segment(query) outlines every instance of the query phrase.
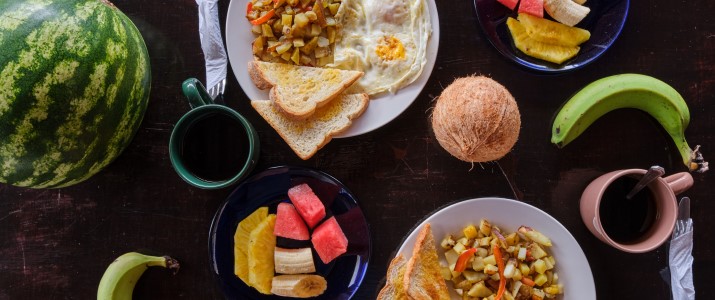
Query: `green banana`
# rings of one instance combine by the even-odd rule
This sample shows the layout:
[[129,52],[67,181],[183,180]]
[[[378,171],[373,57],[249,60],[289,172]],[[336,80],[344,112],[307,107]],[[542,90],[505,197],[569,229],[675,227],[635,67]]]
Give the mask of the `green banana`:
[[690,171],[703,172],[708,171],[708,163],[704,161],[698,145],[692,150],[684,137],[684,132],[690,121],[690,116],[687,104],[678,92],[668,84],[653,77],[637,74],[621,74],[603,78],[588,85],[569,99],[560,110],[555,119],[552,128],[552,137],[551,142],[562,148],[575,139],[596,120],[610,111],[621,108],[635,108],[646,112],[656,119],[668,133],[675,143],[682,157],[684,163]]
[[178,271],[179,267],[179,262],[170,257],[166,256],[161,257],[157,256],[150,256],[135,252],[130,252],[122,255],[112,262],[105,271],[98,288],[97,295],[98,300],[131,300],[133,291],[135,285],[143,273],[151,266],[159,266],[171,269],[174,273]]

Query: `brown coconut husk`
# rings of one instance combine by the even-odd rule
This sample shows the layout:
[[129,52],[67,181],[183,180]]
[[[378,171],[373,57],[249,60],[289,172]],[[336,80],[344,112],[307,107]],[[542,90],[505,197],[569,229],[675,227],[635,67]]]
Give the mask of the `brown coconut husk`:
[[432,127],[439,144],[452,155],[461,160],[469,162],[486,162],[500,159],[510,151],[518,139],[521,123],[519,110],[515,100],[506,88],[490,78],[482,76],[470,76],[457,79],[444,90],[437,100],[432,116]]

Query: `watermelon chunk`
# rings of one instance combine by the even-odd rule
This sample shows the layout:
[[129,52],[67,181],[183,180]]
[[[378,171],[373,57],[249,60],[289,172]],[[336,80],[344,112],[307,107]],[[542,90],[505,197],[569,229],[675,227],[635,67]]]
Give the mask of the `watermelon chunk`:
[[525,13],[538,17],[543,18],[544,6],[544,1],[542,0],[521,0],[521,4],[519,6],[518,12],[521,13]]
[[347,251],[348,242],[347,238],[343,232],[335,217],[331,217],[315,229],[312,236],[312,243],[317,253],[325,265],[330,262]]
[[496,0],[500,3],[504,5],[510,9],[513,10],[515,9],[519,0]]
[[298,240],[309,240],[310,238],[308,228],[292,204],[288,203],[280,203],[277,208],[277,216],[274,228],[274,235],[281,237]]
[[293,187],[288,190],[288,196],[300,215],[310,228],[314,227],[326,216],[325,207],[318,197],[314,193],[311,188],[306,184],[304,183]]

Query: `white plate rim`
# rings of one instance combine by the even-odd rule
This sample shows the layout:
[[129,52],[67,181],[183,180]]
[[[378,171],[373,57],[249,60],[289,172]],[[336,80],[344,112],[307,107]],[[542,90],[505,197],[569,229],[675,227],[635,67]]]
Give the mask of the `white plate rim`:
[[[419,96],[426,85],[433,70],[435,64],[439,46],[440,32],[439,20],[435,0],[426,0],[431,19],[432,31],[427,48],[427,61],[422,72],[416,81],[393,94],[386,93],[372,98],[368,107],[361,117],[353,121],[352,126],[334,138],[347,138],[367,133],[377,129],[392,121],[406,110]],[[241,88],[250,100],[263,100],[268,99],[268,90],[263,91],[255,87],[250,78],[247,71],[247,65],[253,58],[250,46],[254,36],[250,32],[249,24],[245,18],[245,8],[249,0],[232,0],[229,5],[225,27],[227,52],[232,70]]]
[[[557,260],[556,269],[559,276],[559,281],[564,284],[565,293],[563,299],[571,295],[577,295],[579,300],[596,300],[595,284],[589,263],[581,247],[571,233],[557,220],[541,209],[521,201],[511,199],[494,197],[483,197],[470,199],[449,204],[436,210],[418,223],[404,239],[395,256],[401,254],[406,258],[411,257],[412,250],[419,231],[426,223],[430,223],[436,243],[439,243],[446,233],[459,234],[462,228],[470,223],[475,224],[483,217],[507,232],[514,232],[521,225],[529,226],[543,233],[551,238],[554,244],[549,250]],[[516,221],[506,225],[502,218],[491,218],[486,215],[491,214],[495,206],[502,212],[508,211]],[[471,214],[468,220],[461,217],[455,217],[454,214]],[[460,299],[454,291],[450,288],[452,299]],[[533,224],[533,220],[540,220],[544,224]],[[440,261],[446,265],[444,257],[440,254]],[[563,255],[570,252],[571,256]]]

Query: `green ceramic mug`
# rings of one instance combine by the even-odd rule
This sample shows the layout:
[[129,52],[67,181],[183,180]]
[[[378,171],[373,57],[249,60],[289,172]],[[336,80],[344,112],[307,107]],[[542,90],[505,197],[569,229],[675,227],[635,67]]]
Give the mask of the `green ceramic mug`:
[[173,129],[169,143],[169,152],[172,165],[182,179],[193,186],[206,189],[217,189],[231,185],[241,180],[252,171],[258,160],[260,149],[259,137],[252,125],[241,114],[226,106],[217,104],[213,102],[200,81],[191,77],[183,82],[182,89],[190,104],[191,110],[181,117]]

